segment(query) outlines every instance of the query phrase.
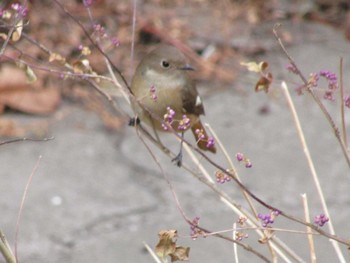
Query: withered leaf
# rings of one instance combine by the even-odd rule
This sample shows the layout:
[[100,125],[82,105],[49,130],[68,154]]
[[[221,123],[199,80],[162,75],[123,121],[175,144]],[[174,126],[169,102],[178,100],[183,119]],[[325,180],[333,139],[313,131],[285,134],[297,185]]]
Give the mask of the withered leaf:
[[15,27],[15,29],[13,33],[11,39],[13,40],[11,41],[17,42],[21,37],[22,32],[23,28],[23,21],[22,19],[18,21]]
[[259,239],[258,242],[262,244],[266,244],[274,235],[274,231],[272,230],[268,227],[262,232],[264,232],[264,236]]
[[25,74],[26,74],[28,83],[32,83],[36,81],[37,80],[37,76],[36,75],[30,66],[24,63],[19,63],[21,62],[17,63],[18,67],[24,70]]
[[57,89],[51,88],[39,90],[35,90],[28,88],[21,89],[15,89],[11,91],[3,92],[0,91],[0,104],[5,105],[11,108],[24,112],[34,114],[45,114],[52,113],[57,107],[60,102],[60,95]]
[[189,254],[190,248],[188,247],[176,247],[176,240],[174,240],[177,236],[177,231],[175,230],[170,230],[166,231],[160,231],[159,234],[159,241],[155,249],[156,254],[164,261],[165,261],[166,257],[170,255],[171,261],[171,262],[178,261],[188,260],[189,258]]
[[0,121],[0,136],[3,137],[20,137],[25,135],[25,130],[23,127],[19,127],[13,120],[4,118],[1,118]]
[[175,252],[170,254],[171,262],[178,261],[180,261],[189,260],[189,256],[190,248],[188,247],[176,247],[176,248]]
[[91,49],[89,47],[85,46],[84,46],[81,51],[81,54],[85,56],[87,56],[91,54]]
[[256,92],[263,91],[268,92],[270,85],[272,82],[272,74],[270,73],[268,73],[267,76],[262,76],[258,81],[256,84],[255,89]]
[[248,70],[253,72],[262,73],[268,68],[268,63],[264,61],[263,61],[259,63],[259,64],[255,62],[242,62],[240,63],[241,65],[246,67],[247,69]]
[[89,60],[85,59],[80,60],[76,61],[73,64],[73,70],[74,72],[79,74],[90,73],[92,72],[92,68],[91,68]]
[[248,71],[256,72],[260,72],[260,68],[258,64],[255,62],[242,62],[239,64],[246,67]]
[[60,94],[58,89],[52,88],[45,88],[35,89],[28,85],[26,75],[21,69],[9,65],[5,65],[1,68],[0,75],[0,110],[4,111],[3,110],[5,106],[9,107],[13,109],[33,114],[47,114],[53,112],[57,107],[60,102]]
[[169,230],[167,231],[160,231],[158,235],[159,237],[159,241],[155,249],[156,254],[161,258],[164,259],[169,255],[175,252],[176,248],[176,242],[172,239],[177,236],[177,231],[175,230]]
[[49,57],[49,62],[52,62],[57,61],[61,63],[62,64],[63,64],[67,61],[66,60],[64,57],[57,53],[52,52]]

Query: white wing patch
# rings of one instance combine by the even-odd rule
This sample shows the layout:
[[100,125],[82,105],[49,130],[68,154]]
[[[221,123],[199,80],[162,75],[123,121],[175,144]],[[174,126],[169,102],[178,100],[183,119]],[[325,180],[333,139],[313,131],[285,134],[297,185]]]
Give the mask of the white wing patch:
[[202,105],[202,101],[199,95],[198,97],[197,95],[195,104],[196,108],[197,106],[201,106]]

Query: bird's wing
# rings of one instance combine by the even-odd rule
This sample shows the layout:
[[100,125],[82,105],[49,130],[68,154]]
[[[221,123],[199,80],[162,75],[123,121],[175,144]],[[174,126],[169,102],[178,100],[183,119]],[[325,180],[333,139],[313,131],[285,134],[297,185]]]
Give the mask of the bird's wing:
[[203,104],[201,99],[196,88],[195,83],[193,80],[189,80],[182,90],[182,99],[183,107],[186,113],[188,113],[198,115],[203,115],[205,114]]

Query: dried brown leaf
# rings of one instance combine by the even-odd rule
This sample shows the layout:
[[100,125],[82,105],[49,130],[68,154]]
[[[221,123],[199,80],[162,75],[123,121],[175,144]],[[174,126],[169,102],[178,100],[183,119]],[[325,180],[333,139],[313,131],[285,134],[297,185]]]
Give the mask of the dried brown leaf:
[[90,73],[92,72],[92,68],[91,68],[89,60],[85,59],[80,60],[76,61],[73,64],[73,70],[74,72],[79,74]]
[[171,262],[178,261],[180,261],[189,260],[189,256],[190,248],[188,247],[176,247],[175,252],[170,254]]
[[28,113],[35,114],[45,114],[52,113],[56,109],[60,102],[60,95],[58,90],[54,88],[51,88],[39,90],[34,90],[29,88],[17,89],[12,90],[14,91],[0,92],[0,104],[5,105],[13,109]]
[[37,76],[36,75],[30,66],[24,63],[17,63],[18,67],[24,71],[27,78],[27,82],[30,83],[32,83],[36,81],[37,80]]
[[265,91],[267,93],[272,82],[272,74],[270,73],[268,73],[267,76],[262,76],[258,81],[256,84],[255,89],[256,92],[263,91]]
[[167,256],[175,252],[176,248],[176,242],[172,240],[177,236],[177,231],[175,230],[169,230],[167,231],[160,231],[158,235],[159,237],[159,241],[157,245],[156,246],[155,251],[158,256],[164,260]]
[[23,122],[18,122],[11,119],[5,118],[1,118],[0,121],[0,137],[14,138],[15,137],[24,137],[29,135],[29,134],[34,136],[37,137],[43,137],[47,134],[48,130],[48,122],[47,120],[41,121],[36,121],[24,124]]
[[175,230],[168,230],[166,231],[160,231],[159,234],[159,241],[155,249],[156,254],[164,261],[165,261],[167,256],[170,256],[171,260],[171,262],[178,261],[188,260],[189,258],[189,254],[190,248],[188,247],[180,247],[182,246],[177,247],[176,244],[176,240],[174,240],[177,236],[177,231]]
[[41,89],[34,89],[27,83],[27,79],[26,74],[22,70],[12,66],[4,65],[0,72],[0,110],[4,111],[3,110],[5,106],[9,107],[13,109],[28,113],[35,114],[47,114],[53,112],[57,107],[60,102],[61,98],[58,89],[53,88]]
[[81,54],[85,56],[87,56],[91,54],[91,49],[89,47],[85,46],[84,46],[81,51]]
[[268,67],[268,63],[264,61],[263,61],[259,63],[259,64],[255,62],[242,62],[240,63],[241,65],[246,67],[248,71],[250,71],[260,73],[258,72],[263,73]]
[[25,134],[25,130],[24,128],[19,126],[12,120],[4,118],[1,118],[0,121],[0,136],[3,137],[23,137]]
[[66,60],[64,57],[57,53],[51,53],[49,57],[49,62],[52,62],[57,61],[62,64],[63,64],[67,61]]
[[259,64],[258,64],[255,62],[242,62],[240,63],[241,65],[246,67],[248,71],[256,72],[260,72],[260,68]]
[[12,41],[17,42],[21,37],[22,32],[23,28],[23,21],[22,19],[18,21],[15,27],[15,29],[11,37]]
[[1,68],[0,73],[0,92],[5,89],[9,89],[9,87],[15,87],[22,86],[26,85],[26,81],[27,81],[26,77],[22,70],[19,70],[18,68],[8,65],[4,64]]

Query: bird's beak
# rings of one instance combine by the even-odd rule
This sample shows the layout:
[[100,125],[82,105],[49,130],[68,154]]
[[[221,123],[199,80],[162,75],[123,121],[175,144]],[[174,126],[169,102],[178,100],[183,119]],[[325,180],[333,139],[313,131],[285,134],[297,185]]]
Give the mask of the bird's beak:
[[192,65],[186,64],[184,66],[177,68],[180,70],[190,71],[194,71],[195,69],[191,66]]

